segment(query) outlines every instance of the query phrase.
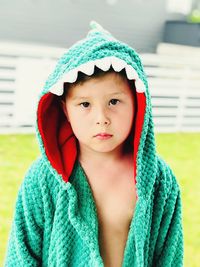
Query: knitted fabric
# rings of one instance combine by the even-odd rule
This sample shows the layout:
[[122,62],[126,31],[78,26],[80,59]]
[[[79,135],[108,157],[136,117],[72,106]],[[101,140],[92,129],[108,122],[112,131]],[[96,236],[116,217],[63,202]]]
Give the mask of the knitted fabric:
[[49,77],[43,89],[38,102],[36,131],[42,155],[29,167],[19,191],[5,262],[5,266],[75,266],[97,267],[104,266],[99,247],[98,238],[98,220],[96,204],[86,175],[77,158],[77,143],[71,128],[59,105],[57,96],[50,91],[54,87],[62,92],[59,82],[69,72],[88,62],[113,56],[122,60],[132,67],[137,72],[139,80],[145,85],[145,91],[139,89],[142,84],[138,83],[137,101],[138,107],[135,132],[131,139],[134,149],[135,182],[137,193],[137,200],[133,217],[130,225],[123,257],[123,267],[172,266],[183,266],[183,236],[180,189],[176,179],[170,168],[156,152],[150,95],[147,81],[139,55],[129,46],[117,40],[109,33],[97,25],[92,24],[92,29],[86,38],[76,43],[61,57],[54,71]]

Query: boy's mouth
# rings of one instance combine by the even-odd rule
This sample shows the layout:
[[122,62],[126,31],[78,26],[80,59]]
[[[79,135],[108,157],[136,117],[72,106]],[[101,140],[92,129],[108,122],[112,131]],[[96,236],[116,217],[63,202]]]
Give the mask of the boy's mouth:
[[103,139],[107,139],[112,137],[112,135],[107,133],[97,133],[99,134],[95,135],[95,137],[102,140]]

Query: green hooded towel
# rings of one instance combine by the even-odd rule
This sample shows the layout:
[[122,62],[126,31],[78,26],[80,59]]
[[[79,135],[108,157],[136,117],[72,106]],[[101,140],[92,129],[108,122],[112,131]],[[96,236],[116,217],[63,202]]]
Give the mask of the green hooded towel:
[[151,103],[147,79],[139,55],[128,45],[117,40],[108,32],[95,22],[91,22],[91,29],[85,39],[74,44],[59,60],[55,69],[46,82],[38,101],[36,131],[41,152],[41,156],[31,165],[19,190],[13,222],[6,256],[5,265],[9,267],[27,266],[37,266],[62,267],[66,266],[81,267],[99,267],[104,266],[103,260],[100,254],[98,239],[98,221],[96,205],[89,183],[83,169],[77,160],[77,145],[75,136],[59,104],[59,98],[63,93],[63,86],[64,82],[74,83],[79,71],[92,76],[95,66],[104,71],[109,70],[111,66],[117,72],[125,69],[128,80],[134,80],[136,90],[137,106],[137,115],[135,121],[135,133],[130,137],[134,150],[134,181],[136,185],[137,199],[134,215],[130,224],[123,259],[122,267],[145,267],[149,266],[178,267],[183,266],[183,238],[180,189],[176,179],[170,168],[156,152]]

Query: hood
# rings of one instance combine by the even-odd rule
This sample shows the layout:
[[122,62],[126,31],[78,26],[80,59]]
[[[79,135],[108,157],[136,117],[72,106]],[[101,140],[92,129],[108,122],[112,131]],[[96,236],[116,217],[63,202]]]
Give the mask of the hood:
[[85,39],[80,40],[71,47],[66,52],[59,60],[53,72],[48,78],[42,91],[39,98],[37,112],[37,116],[36,131],[42,154],[52,172],[56,175],[63,184],[67,184],[75,163],[77,156],[77,150],[76,139],[59,103],[59,96],[63,94],[63,85],[65,81],[71,83],[76,82],[78,70],[88,75],[92,75],[95,66],[105,71],[109,69],[112,65],[113,69],[117,72],[125,69],[128,80],[134,80],[136,89],[137,103],[137,115],[135,121],[135,131],[130,138],[134,148],[134,180],[137,185],[137,195],[146,196],[151,192],[155,177],[156,159],[154,135],[152,117],[152,111],[147,81],[140,58],[136,51],[126,44],[117,40],[107,31],[94,21],[90,23],[91,28]]

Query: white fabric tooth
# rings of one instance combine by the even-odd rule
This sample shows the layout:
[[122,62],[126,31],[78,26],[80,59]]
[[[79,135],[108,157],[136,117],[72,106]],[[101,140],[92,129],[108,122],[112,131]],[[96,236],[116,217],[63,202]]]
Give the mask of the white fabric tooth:
[[94,72],[94,61],[90,61],[90,62],[85,63],[81,65],[78,67],[78,71],[80,71],[86,74],[87,75],[92,75]]
[[134,80],[138,79],[138,75],[134,68],[130,65],[127,65],[125,69],[126,69],[127,78],[130,80],[136,79]]
[[117,72],[119,72],[127,66],[126,62],[116,57],[112,57],[111,60],[113,69]]
[[110,57],[106,57],[108,58],[98,59],[100,60],[95,60],[95,65],[99,68],[104,71],[108,71],[110,69],[111,61]]
[[50,90],[50,92],[59,96],[61,96],[62,95],[64,90],[63,87],[63,81],[59,81],[59,83],[55,84]]
[[85,63],[74,69],[70,71],[57,83],[49,90],[50,92],[59,96],[63,95],[63,86],[64,82],[74,83],[77,79],[78,73],[79,70],[87,75],[91,75],[94,73],[94,69],[95,65],[102,70],[105,71],[109,70],[112,63],[113,68],[116,72],[120,72],[123,68],[125,68],[127,77],[129,80],[135,80],[136,91],[139,93],[142,93],[146,91],[146,88],[143,82],[139,77],[138,74],[134,68],[130,65],[129,65],[124,61],[116,57],[105,57],[105,58]]
[[73,83],[74,82],[78,79],[77,78],[78,69],[77,68],[70,71],[65,75],[63,79],[65,83],[66,82]]
[[142,93],[146,91],[146,88],[142,80],[138,78],[135,82],[136,90],[138,93]]

